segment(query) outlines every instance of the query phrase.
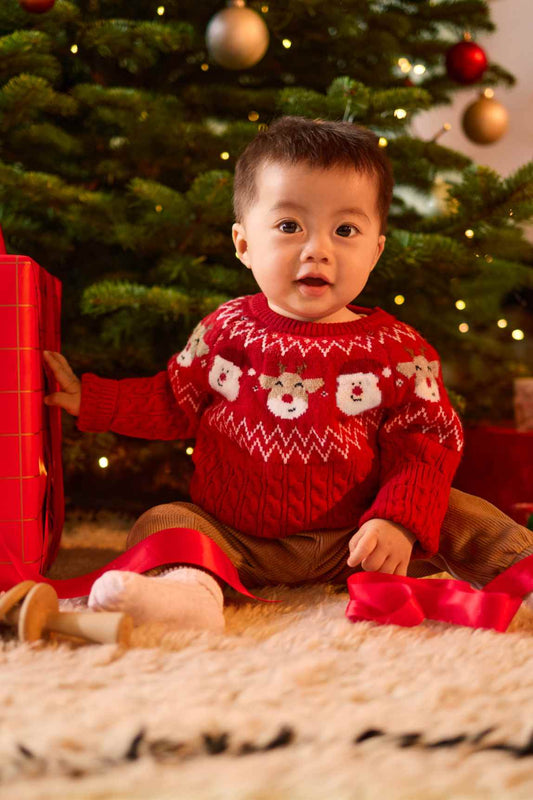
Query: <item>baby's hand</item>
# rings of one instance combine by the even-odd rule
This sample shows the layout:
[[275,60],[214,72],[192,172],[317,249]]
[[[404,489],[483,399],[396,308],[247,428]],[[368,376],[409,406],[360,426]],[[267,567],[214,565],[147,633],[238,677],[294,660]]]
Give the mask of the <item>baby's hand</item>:
[[70,367],[64,356],[59,353],[54,352],[44,351],[43,355],[46,363],[50,368],[63,391],[50,394],[44,398],[45,404],[51,406],[58,406],[64,409],[69,413],[75,416],[79,416],[81,397],[81,383]]
[[349,545],[350,554],[347,562],[349,566],[356,567],[359,563],[365,571],[376,571],[391,574],[406,575],[408,566],[416,536],[402,526],[388,520],[378,519],[372,519],[364,523],[350,540]]

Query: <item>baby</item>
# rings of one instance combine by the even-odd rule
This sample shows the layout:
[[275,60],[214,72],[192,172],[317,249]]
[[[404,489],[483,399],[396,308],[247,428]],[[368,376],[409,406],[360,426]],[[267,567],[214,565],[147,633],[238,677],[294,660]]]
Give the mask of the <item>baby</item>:
[[[384,249],[393,182],[390,164],[374,133],[350,123],[284,117],[257,135],[240,157],[235,172],[233,240],[238,258],[253,274],[261,292],[226,302],[197,325],[183,350],[170,358],[167,369],[151,378],[113,380],[86,373],[80,382],[60,353],[44,354],[62,389],[44,400],[77,416],[81,431],[106,431],[152,439],[196,438],[190,503],[169,503],[146,511],[130,531],[128,547],[163,529],[168,536],[196,535],[210,538],[234,564],[245,587],[313,582],[343,583],[357,569],[419,577],[444,570],[480,588],[517,560],[533,553],[533,534],[484,501],[450,489],[463,446],[461,424],[446,395],[437,353],[416,331],[379,308],[364,308],[352,304],[365,286]],[[127,611],[137,624],[158,620],[172,626],[222,630],[224,626],[222,581],[205,562],[187,566],[171,563],[148,574],[109,570],[94,583],[88,602],[91,608]]]

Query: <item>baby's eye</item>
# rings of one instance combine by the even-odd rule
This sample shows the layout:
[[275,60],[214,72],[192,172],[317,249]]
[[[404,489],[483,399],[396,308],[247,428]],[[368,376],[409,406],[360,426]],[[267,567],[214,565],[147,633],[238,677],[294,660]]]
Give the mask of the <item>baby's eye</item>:
[[336,231],[337,234],[345,238],[349,238],[359,233],[359,230],[353,225],[345,224],[338,227]]
[[282,221],[278,226],[280,230],[284,233],[288,233],[289,234],[294,233],[301,229],[297,222],[291,221]]

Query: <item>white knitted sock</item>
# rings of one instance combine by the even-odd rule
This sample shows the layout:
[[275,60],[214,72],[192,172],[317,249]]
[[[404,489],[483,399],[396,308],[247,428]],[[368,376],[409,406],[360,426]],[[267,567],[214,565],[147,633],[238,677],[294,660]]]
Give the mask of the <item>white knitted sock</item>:
[[112,570],[106,572],[93,584],[88,602],[88,607],[97,610],[120,611],[130,614],[135,625],[151,622],[163,622],[177,629],[189,628],[209,630],[219,632],[224,631],[223,594],[219,584],[210,574],[192,567],[173,567],[157,576],[151,577],[132,572]]

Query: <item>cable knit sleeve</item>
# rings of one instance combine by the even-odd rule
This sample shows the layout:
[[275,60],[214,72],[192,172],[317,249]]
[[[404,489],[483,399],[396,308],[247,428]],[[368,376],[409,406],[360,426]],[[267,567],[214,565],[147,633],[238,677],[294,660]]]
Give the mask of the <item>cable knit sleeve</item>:
[[391,362],[396,395],[387,412],[379,433],[380,463],[380,488],[371,506],[360,519],[360,525],[372,518],[387,519],[402,525],[417,536],[412,557],[423,558],[437,553],[440,529],[447,509],[451,484],[462,454],[463,436],[460,421],[449,400],[442,381],[440,361],[436,352],[419,336],[417,342],[408,352],[395,352]]
[[208,383],[208,356],[210,344],[216,336],[214,313],[197,325],[183,350],[168,361],[167,369],[149,378],[138,378],[118,380],[106,379],[90,373],[82,375],[81,405],[77,425],[80,430],[93,432],[112,431],[120,434],[147,439],[168,440],[191,438],[195,436],[201,416],[210,401],[212,393]]

